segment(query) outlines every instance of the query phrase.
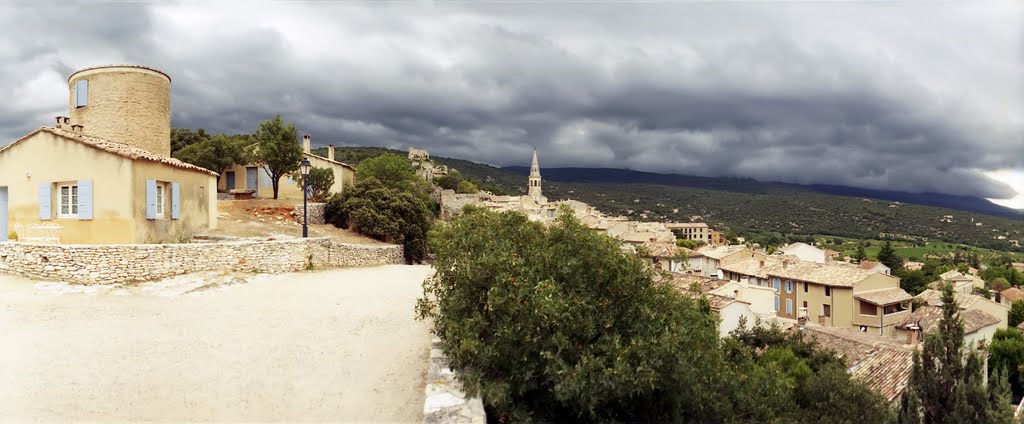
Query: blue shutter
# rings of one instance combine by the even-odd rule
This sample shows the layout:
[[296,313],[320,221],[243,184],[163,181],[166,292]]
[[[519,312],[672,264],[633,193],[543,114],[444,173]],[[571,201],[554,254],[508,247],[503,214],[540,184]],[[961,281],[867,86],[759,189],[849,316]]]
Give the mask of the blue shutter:
[[78,180],[78,218],[81,220],[89,220],[93,219],[93,185],[91,180]]
[[156,219],[156,192],[157,188],[155,180],[146,180],[146,219],[152,220]]
[[180,183],[174,182],[171,186],[171,219],[180,219]]
[[75,107],[81,107],[87,105],[88,93],[88,80],[80,80],[76,82],[75,89]]
[[51,191],[52,185],[49,183],[45,183],[39,185],[39,219],[44,221],[52,219],[51,200]]

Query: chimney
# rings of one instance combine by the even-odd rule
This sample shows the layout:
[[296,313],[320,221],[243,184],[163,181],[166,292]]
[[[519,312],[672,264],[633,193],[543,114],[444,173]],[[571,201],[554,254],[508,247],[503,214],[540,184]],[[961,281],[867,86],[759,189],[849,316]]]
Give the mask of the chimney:
[[764,267],[765,263],[765,261],[764,260],[760,260],[759,263],[759,267],[762,268]]
[[783,269],[787,269],[788,267],[789,260],[788,258],[784,258],[782,262]]
[[63,116],[57,116],[56,119],[56,123],[55,128],[60,129],[62,125],[63,121]]
[[909,325],[908,328],[910,330],[908,343],[913,346],[915,346],[919,343],[920,335],[917,325]]
[[328,147],[328,159],[332,161],[336,160],[335,159],[335,153],[334,146],[335,145],[331,144]]
[[303,136],[303,152],[306,153],[310,153],[311,151],[311,140],[309,135],[308,134]]
[[77,125],[77,124],[71,126],[73,132],[76,133],[81,133],[83,129],[83,126],[81,125]]

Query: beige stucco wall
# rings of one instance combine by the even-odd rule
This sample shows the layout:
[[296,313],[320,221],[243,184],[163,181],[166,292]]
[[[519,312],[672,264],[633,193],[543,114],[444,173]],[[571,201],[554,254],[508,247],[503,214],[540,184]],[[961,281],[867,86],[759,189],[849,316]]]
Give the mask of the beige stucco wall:
[[[187,241],[197,232],[210,228],[216,228],[216,177],[212,175],[145,161],[135,161],[132,181],[132,204],[134,228],[134,243],[162,243]],[[146,218],[146,183],[148,179],[169,183],[180,183],[180,219],[171,219],[171,193],[169,187],[166,191],[167,196],[165,215],[152,221]]]
[[975,309],[980,310],[1000,319],[999,327],[1004,328],[1008,326],[1008,317],[1009,307],[985,298],[982,298],[970,305],[970,309]]
[[[312,154],[305,154],[313,167],[333,169],[335,180],[330,193],[339,193],[352,186],[355,179],[355,173],[352,169]],[[246,168],[254,165],[234,165],[222,174],[218,186],[218,190],[224,192],[234,189],[246,189]],[[280,181],[279,198],[286,199],[302,199],[302,192],[297,182],[298,178],[294,178],[290,176],[284,176]],[[273,186],[262,167],[257,167],[259,177],[257,183],[257,196],[264,198],[273,198]],[[232,188],[227,186],[227,172],[235,171],[235,184]]]
[[27,226],[40,223],[38,194],[40,184],[84,180],[93,180],[93,201],[94,219],[86,220],[57,218],[58,207],[56,186],[51,190],[52,220],[46,222],[58,224],[63,227],[59,233],[60,243],[131,243],[135,238],[131,206],[131,185],[133,169],[131,160],[64,139],[46,132],[39,132],[0,153],[0,186],[7,186],[9,193],[9,229],[14,230],[16,224]]
[[[170,157],[170,78],[157,71],[136,67],[114,66],[88,69],[73,73],[69,79],[69,106],[71,123],[84,126],[83,133],[126,143],[163,156]],[[75,108],[75,83],[82,79],[88,80],[88,99],[87,106]]]
[[856,283],[854,291],[858,293],[860,292],[883,289],[895,288],[899,288],[899,278],[894,276],[879,273],[875,273],[870,276]]

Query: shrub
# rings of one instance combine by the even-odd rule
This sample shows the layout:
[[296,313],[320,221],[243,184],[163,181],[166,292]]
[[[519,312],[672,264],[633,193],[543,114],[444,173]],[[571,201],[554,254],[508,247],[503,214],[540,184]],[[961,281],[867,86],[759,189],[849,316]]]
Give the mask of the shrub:
[[[334,174],[332,170],[328,168],[324,168],[312,167],[307,177],[309,182],[307,187],[308,195],[310,201],[321,202],[327,199],[330,195],[330,190],[333,186],[335,182]],[[301,173],[296,183],[301,190],[304,185]]]
[[422,261],[426,254],[426,236],[433,218],[428,205],[423,199],[409,192],[386,186],[374,177],[363,177],[352,187],[340,195],[332,196],[325,206],[325,218],[327,222],[341,228],[348,228],[355,232],[381,241],[403,245],[406,260],[413,263]]
[[19,240],[19,236],[17,232],[12,230],[8,234],[8,240],[14,241],[18,241]]

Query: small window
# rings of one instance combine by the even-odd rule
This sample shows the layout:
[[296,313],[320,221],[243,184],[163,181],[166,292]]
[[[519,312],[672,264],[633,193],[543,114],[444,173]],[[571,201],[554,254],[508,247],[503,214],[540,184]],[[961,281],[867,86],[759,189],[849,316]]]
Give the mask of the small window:
[[802,305],[804,309],[805,308],[808,308],[808,303],[807,301],[803,301]]
[[778,311],[779,309],[779,304],[780,300],[779,296],[775,296],[774,299],[774,307],[775,311]]
[[831,292],[830,287],[825,286],[824,289],[825,296],[831,296]]
[[64,184],[59,186],[58,191],[58,218],[78,218],[78,185]]
[[786,314],[788,315],[792,315],[793,313],[793,300],[791,299],[786,299]]
[[831,317],[831,306],[826,304],[822,306],[824,307],[823,308],[822,311],[824,316],[827,317]]
[[805,282],[803,284],[803,290],[806,294],[808,291],[808,284],[809,283]]
[[158,183],[156,187],[156,213],[157,217],[165,217],[165,185],[162,183]]
[[75,107],[78,108],[83,107],[87,105],[88,97],[88,80],[78,80],[75,85]]
[[794,288],[794,285],[792,281],[788,281],[787,279],[786,284],[786,292],[788,293],[792,293]]
[[860,314],[863,315],[873,316],[877,316],[877,310],[878,308],[874,305],[866,302],[860,301]]

